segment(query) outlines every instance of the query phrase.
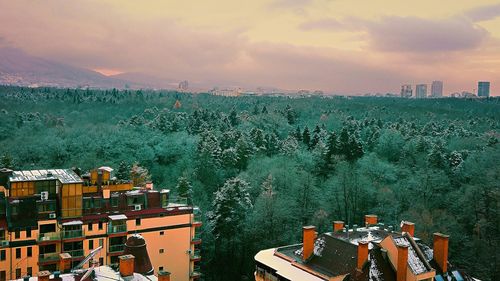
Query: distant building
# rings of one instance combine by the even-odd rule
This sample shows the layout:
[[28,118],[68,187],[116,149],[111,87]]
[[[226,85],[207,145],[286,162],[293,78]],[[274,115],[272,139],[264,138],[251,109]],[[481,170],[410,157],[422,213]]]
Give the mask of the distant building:
[[402,98],[409,98],[411,97],[413,93],[412,90],[412,86],[409,84],[404,84],[406,85],[402,85],[401,89],[401,93],[400,93]]
[[443,82],[441,81],[433,81],[431,87],[431,97],[439,98],[443,96]]
[[416,98],[426,98],[427,96],[427,84],[417,84],[416,87]]
[[236,97],[240,96],[242,92],[243,92],[241,88],[231,89],[221,89],[215,88],[208,92],[211,94],[217,96]]
[[181,91],[187,91],[189,86],[188,81],[184,80],[185,81],[181,81],[178,86],[178,89]]
[[100,167],[80,176],[80,171],[67,169],[34,170],[14,171],[6,169],[0,169],[0,268],[0,277],[4,280],[19,279],[26,275],[35,276],[42,271],[66,273],[97,247],[103,246],[97,258],[100,265],[114,265],[119,263],[119,256],[126,254],[125,241],[133,235],[141,234],[148,242],[147,249],[154,271],[158,272],[168,268],[174,280],[188,281],[200,277],[196,262],[200,260],[199,251],[196,247],[201,241],[195,229],[202,224],[196,216],[197,209],[183,202],[175,201],[169,198],[170,190],[153,190],[153,183],[146,183],[146,187],[134,187],[132,181],[117,179],[111,167]]
[[477,93],[478,97],[489,97],[490,93],[490,82],[483,81],[479,81],[481,82],[478,82],[478,91]]
[[257,253],[255,257],[256,266],[255,281],[279,280],[294,281],[427,281],[435,280],[437,281],[452,280],[471,281],[475,280],[466,273],[453,266],[448,260],[448,252],[449,236],[439,233],[433,233],[433,249],[423,243],[421,239],[414,237],[415,226],[412,222],[401,221],[401,231],[395,231],[391,225],[387,227],[378,223],[376,215],[365,215],[365,227],[353,226],[353,229],[346,228],[343,221],[334,221],[332,232],[317,235],[315,226],[307,226],[303,227],[302,243],[263,250]]

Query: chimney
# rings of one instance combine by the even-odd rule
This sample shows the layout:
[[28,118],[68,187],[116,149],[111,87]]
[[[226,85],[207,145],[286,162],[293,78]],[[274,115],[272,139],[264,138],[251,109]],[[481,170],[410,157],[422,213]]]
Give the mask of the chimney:
[[378,219],[377,215],[365,215],[365,226],[368,227],[368,226],[377,224],[378,220]]
[[333,224],[333,232],[338,232],[343,230],[344,226],[344,222],[342,221],[334,221]]
[[402,223],[401,230],[402,232],[406,232],[412,237],[414,237],[414,233],[415,227],[414,223],[406,221],[403,221]]
[[72,258],[70,254],[68,253],[63,253],[59,254],[60,259],[60,263],[59,270],[60,271],[63,273],[64,273],[68,272],[71,268],[71,260]]
[[360,241],[358,242],[357,253],[357,269],[360,271],[362,271],[363,266],[367,260],[368,258],[368,242],[366,241]]
[[303,229],[303,258],[304,262],[306,260],[312,255],[314,247],[314,242],[316,234],[316,230],[315,226],[304,226]]
[[38,281],[49,281],[49,278],[51,273],[48,271],[39,271],[37,275],[38,279]]
[[135,257],[132,255],[129,254],[125,255],[119,256],[119,269],[121,277],[123,277],[132,276],[134,272],[134,263]]
[[170,281],[170,274],[172,273],[164,271],[159,271],[158,274],[158,281]]
[[399,281],[406,281],[407,274],[408,260],[408,245],[402,244],[404,245],[396,245],[397,247],[397,265],[396,280]]
[[103,187],[102,192],[103,199],[109,199],[110,197],[111,190],[108,188],[104,188]]
[[439,233],[434,233],[433,236],[434,236],[433,241],[434,239],[433,246],[433,258],[439,266],[441,269],[443,273],[447,272],[448,252],[448,247],[449,237],[450,236]]

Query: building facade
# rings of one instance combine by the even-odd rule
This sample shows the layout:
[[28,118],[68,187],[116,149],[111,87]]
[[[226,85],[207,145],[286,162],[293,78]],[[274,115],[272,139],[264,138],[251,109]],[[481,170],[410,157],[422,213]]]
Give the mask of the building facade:
[[490,82],[483,81],[479,81],[481,82],[478,82],[478,91],[477,93],[478,97],[489,97],[490,93]]
[[409,84],[404,84],[406,85],[402,85],[400,95],[403,98],[409,98],[413,95],[412,86]]
[[433,81],[431,85],[431,97],[439,98],[443,96],[443,82],[441,81]]
[[412,222],[402,221],[400,231],[395,231],[393,227],[379,223],[377,215],[365,215],[365,226],[361,227],[353,225],[351,230],[345,226],[343,221],[333,221],[332,231],[318,235],[314,226],[307,226],[303,227],[302,243],[264,250],[256,254],[255,258],[256,266],[255,281],[347,281],[439,281],[450,280],[473,281],[473,278],[453,266],[448,260],[448,248],[449,236],[439,233],[434,233],[433,240],[433,248],[429,247],[418,238],[414,236],[415,226]]
[[134,188],[132,182],[117,180],[113,175],[113,168],[102,167],[80,176],[80,172],[66,169],[16,171],[2,169],[0,175],[0,281],[18,279],[24,276],[34,276],[40,271],[53,271],[67,272],[95,248],[102,246],[102,249],[96,257],[101,265],[118,265],[118,256],[123,254],[125,240],[133,234],[140,234],[148,241],[147,248],[155,272],[168,270],[176,280],[190,280],[198,278],[200,274],[196,262],[201,259],[196,245],[202,242],[196,232],[197,227],[201,226],[197,209],[182,202],[172,202],[169,190],[154,190],[151,183],[142,188]]
[[416,98],[426,98],[427,96],[427,84],[417,84],[416,87]]

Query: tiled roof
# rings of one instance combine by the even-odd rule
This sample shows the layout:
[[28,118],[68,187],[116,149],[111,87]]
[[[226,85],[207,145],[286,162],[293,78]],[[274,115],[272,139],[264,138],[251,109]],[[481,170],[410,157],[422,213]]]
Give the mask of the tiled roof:
[[69,169],[51,169],[47,170],[34,170],[14,171],[9,178],[9,182],[19,182],[34,181],[53,180],[58,179],[61,183],[65,184],[72,183],[83,183],[82,179],[75,173]]

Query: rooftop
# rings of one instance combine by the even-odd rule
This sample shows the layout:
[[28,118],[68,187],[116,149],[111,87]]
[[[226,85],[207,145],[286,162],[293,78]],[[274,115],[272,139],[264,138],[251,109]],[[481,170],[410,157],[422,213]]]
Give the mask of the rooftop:
[[83,181],[76,173],[69,169],[51,169],[47,170],[33,170],[17,171],[13,171],[12,175],[8,178],[10,182],[20,182],[31,181],[58,180],[63,184],[78,183],[83,183]]

